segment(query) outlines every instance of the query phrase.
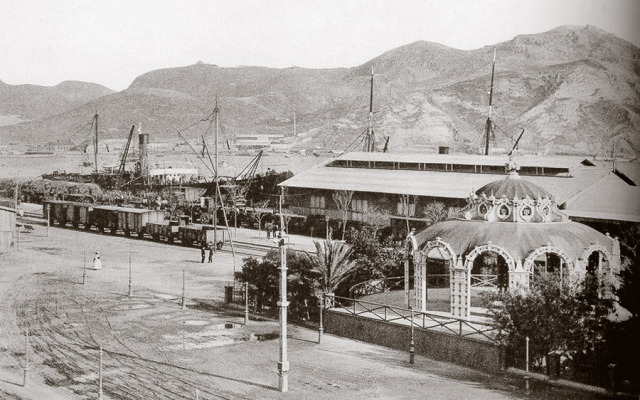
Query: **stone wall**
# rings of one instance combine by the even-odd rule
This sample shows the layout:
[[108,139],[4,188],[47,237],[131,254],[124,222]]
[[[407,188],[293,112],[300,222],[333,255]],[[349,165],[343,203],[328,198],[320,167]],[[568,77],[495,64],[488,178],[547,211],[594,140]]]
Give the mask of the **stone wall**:
[[[484,371],[494,373],[500,371],[500,348],[496,344],[486,341],[414,327],[415,353],[440,361],[449,362]],[[407,351],[407,360],[409,355],[410,333],[410,326],[402,325],[334,311],[328,310],[325,313],[324,326],[325,332],[336,335],[400,350]]]

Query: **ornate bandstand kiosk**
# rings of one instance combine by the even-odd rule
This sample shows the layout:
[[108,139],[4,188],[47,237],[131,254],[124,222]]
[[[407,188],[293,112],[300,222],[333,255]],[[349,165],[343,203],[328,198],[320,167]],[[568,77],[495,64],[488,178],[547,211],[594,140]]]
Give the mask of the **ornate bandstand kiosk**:
[[543,188],[520,177],[517,172],[519,166],[511,161],[507,165],[508,175],[503,179],[488,184],[470,195],[467,206],[460,212],[460,218],[437,223],[411,237],[408,244],[412,247],[415,272],[415,310],[426,311],[428,275],[449,274],[451,302],[451,312],[454,316],[466,318],[470,317],[472,288],[489,288],[493,290],[507,290],[515,288],[526,288],[542,274],[553,274],[560,280],[583,279],[587,273],[596,276],[608,270],[618,271],[620,264],[620,253],[618,240],[595,230],[586,225],[571,221],[558,207],[552,195]]

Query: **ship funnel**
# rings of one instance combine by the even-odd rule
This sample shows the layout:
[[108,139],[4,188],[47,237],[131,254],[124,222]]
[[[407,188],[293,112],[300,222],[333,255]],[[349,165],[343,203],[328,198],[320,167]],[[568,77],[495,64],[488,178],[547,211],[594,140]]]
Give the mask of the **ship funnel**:
[[141,175],[145,178],[145,182],[148,175],[149,168],[148,157],[148,151],[149,137],[147,133],[142,133],[140,125],[138,129],[139,143],[139,159],[140,171]]

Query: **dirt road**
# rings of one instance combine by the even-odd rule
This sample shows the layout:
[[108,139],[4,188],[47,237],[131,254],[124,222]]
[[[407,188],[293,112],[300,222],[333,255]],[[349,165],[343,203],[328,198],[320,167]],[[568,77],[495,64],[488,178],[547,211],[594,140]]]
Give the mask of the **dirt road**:
[[[505,399],[524,398],[520,382],[495,377],[417,356],[415,366],[409,366],[407,353],[327,335],[321,345],[316,344],[317,331],[289,325],[289,393],[279,393],[276,367],[279,347],[277,322],[254,315],[248,326],[243,325],[242,313],[223,304],[224,287],[232,278],[234,266],[230,253],[215,254],[213,264],[201,264],[199,250],[141,240],[52,228],[47,238],[45,227],[36,226],[35,232],[21,236],[20,251],[0,256],[0,399],[97,399],[100,350],[102,348],[104,399],[196,399],[217,399],[472,399]],[[574,393],[540,391],[534,398],[596,398]],[[25,356],[27,330],[29,334],[29,386],[20,387]],[[89,266],[95,250],[102,255],[103,268],[99,271],[87,270],[83,286],[83,264]],[[183,270],[188,308],[181,308]],[[129,257],[131,257],[132,296],[128,296],[129,282]],[[240,270],[242,262],[239,258],[235,268]]]

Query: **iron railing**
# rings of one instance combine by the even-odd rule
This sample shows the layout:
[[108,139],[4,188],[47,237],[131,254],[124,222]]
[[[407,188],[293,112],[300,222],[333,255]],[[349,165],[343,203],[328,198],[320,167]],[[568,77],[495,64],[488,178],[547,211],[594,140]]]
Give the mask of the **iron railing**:
[[[499,331],[487,322],[479,320],[473,321],[462,318],[451,317],[427,312],[422,312],[413,310],[413,326],[428,330],[433,330],[447,333],[462,337],[470,337],[498,344],[494,336]],[[373,302],[331,295],[327,295],[327,307],[341,312],[345,312],[354,315],[400,324],[412,325],[412,310],[405,308],[381,304]]]
[[494,288],[498,287],[498,275],[492,274],[471,274],[471,287],[490,288]]

